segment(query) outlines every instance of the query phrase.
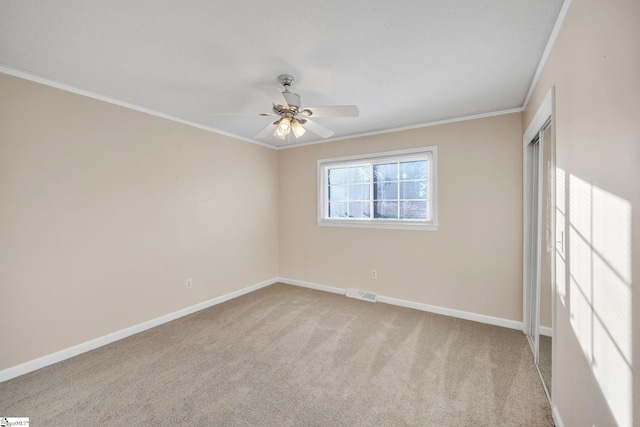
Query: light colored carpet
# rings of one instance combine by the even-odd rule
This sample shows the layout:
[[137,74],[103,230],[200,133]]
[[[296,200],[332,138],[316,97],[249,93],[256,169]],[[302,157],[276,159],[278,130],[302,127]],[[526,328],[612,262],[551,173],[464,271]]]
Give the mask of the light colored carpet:
[[28,416],[33,426],[161,425],[225,426],[553,426],[550,409],[524,334],[516,331],[378,303],[368,303],[333,294],[285,285],[276,284],[26,375],[0,384],[0,416]]

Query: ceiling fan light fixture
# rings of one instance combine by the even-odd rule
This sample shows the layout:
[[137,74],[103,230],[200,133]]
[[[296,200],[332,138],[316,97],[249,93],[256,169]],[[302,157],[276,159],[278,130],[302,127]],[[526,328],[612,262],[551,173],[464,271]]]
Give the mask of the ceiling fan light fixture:
[[304,127],[296,120],[294,120],[291,125],[291,128],[296,138],[298,138],[304,135],[305,131]]
[[284,140],[286,135],[288,134],[288,130],[287,132],[283,131],[281,127],[278,126],[275,131],[273,135],[279,139]]
[[280,121],[278,125],[279,128],[282,129],[283,132],[288,133],[291,125],[292,121],[290,117],[283,117]]
[[289,117],[284,117],[277,122],[276,121],[277,126],[274,135],[278,138],[284,140],[286,136],[292,131],[292,125],[296,122]]

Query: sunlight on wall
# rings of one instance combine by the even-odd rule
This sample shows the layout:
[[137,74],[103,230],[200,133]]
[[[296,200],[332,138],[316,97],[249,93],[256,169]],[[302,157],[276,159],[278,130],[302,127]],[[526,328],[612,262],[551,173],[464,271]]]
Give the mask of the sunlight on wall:
[[[619,426],[632,426],[632,328],[631,228],[631,203],[590,184],[571,174],[569,180],[569,288],[569,307],[572,327],[604,396]],[[556,263],[558,279],[565,267],[563,261]],[[564,171],[557,170],[557,182],[565,180]],[[564,217],[564,203],[561,212],[557,212],[557,224],[561,221],[560,213]],[[561,195],[557,189],[557,199]]]

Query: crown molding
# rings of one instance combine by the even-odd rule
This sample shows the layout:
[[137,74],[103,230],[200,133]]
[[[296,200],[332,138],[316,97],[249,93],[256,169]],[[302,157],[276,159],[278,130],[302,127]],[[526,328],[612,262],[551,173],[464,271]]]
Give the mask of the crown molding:
[[158,111],[116,98],[85,90],[69,84],[18,69],[0,63],[0,72],[9,75],[58,89],[112,104],[140,112],[179,123],[239,140],[272,149],[278,149],[275,146],[256,141],[253,139],[244,137],[220,130],[216,128],[210,127],[188,120]]
[[278,150],[288,149],[293,148],[349,139],[399,132],[409,130],[440,125],[491,117],[522,112],[524,108],[520,107],[472,115],[446,119],[414,125],[407,126],[383,130],[339,137],[304,143],[286,146],[277,147]]
[[534,89],[538,82],[541,73],[544,67],[557,38],[557,37],[566,17],[567,12],[571,4],[572,0],[564,0],[564,2],[558,16],[552,31],[533,78],[522,106],[522,111],[525,110],[532,95]]

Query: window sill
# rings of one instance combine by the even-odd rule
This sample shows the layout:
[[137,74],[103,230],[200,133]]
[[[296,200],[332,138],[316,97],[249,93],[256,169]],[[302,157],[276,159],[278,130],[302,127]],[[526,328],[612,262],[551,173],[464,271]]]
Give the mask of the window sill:
[[317,222],[319,226],[336,227],[359,228],[390,229],[433,231],[438,231],[438,224],[419,222],[405,222],[383,221],[372,221],[350,220],[320,220]]

